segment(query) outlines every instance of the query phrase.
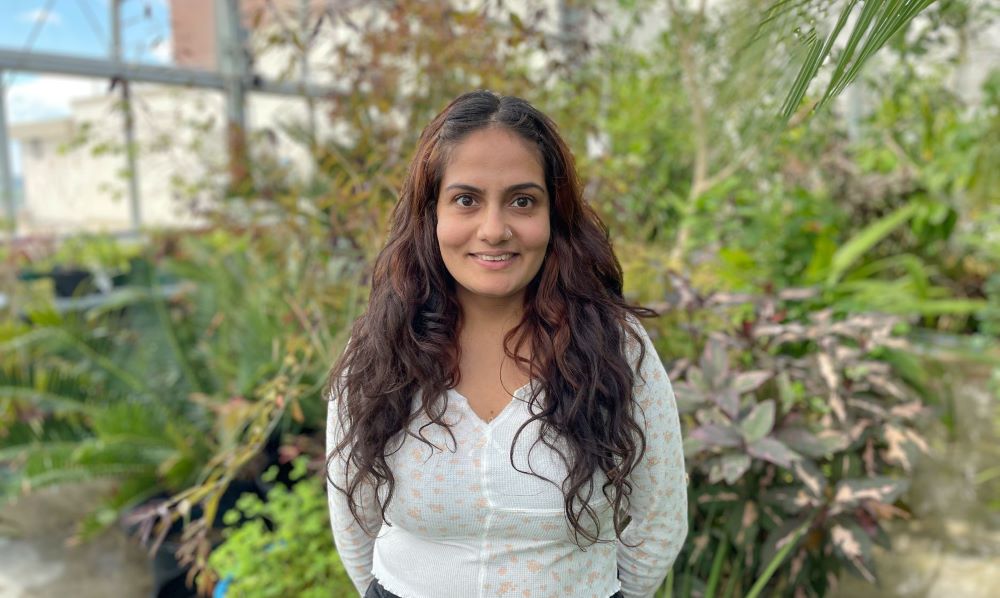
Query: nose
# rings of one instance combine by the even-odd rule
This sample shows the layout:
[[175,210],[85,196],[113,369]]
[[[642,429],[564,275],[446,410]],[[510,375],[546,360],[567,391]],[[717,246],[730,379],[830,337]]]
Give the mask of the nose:
[[496,245],[508,240],[507,235],[508,226],[502,206],[498,205],[500,202],[492,202],[488,208],[482,211],[482,218],[479,224],[478,235],[480,240],[492,245]]

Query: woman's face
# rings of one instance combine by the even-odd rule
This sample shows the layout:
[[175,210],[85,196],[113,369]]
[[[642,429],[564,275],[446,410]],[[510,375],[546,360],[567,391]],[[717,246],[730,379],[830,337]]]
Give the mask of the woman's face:
[[437,237],[444,264],[455,280],[459,303],[466,306],[469,301],[522,301],[525,289],[540,269],[545,256],[550,236],[549,203],[541,158],[536,148],[508,129],[491,127],[473,132],[452,149],[451,156],[444,170],[437,202]]

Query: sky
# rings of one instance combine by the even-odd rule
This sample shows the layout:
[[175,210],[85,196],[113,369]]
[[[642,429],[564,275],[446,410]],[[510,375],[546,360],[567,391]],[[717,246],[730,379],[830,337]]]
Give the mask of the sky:
[[[111,43],[110,0],[0,0],[0,47],[6,50],[62,53],[78,57],[100,58],[109,56]],[[3,76],[8,124],[38,121],[68,115],[73,99],[107,93],[108,81],[6,71]],[[127,61],[154,64],[169,64],[171,59],[169,9],[168,0],[122,0],[122,21],[123,53]],[[19,152],[12,146],[15,173],[20,171]]]

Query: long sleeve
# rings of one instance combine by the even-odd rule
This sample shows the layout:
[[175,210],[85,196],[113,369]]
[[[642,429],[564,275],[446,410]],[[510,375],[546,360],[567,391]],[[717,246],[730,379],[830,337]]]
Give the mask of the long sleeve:
[[[374,577],[372,573],[373,555],[375,538],[368,535],[351,514],[346,496],[327,479],[327,490],[332,530],[337,551],[346,571],[362,596]],[[376,533],[382,525],[373,490],[366,486],[365,490],[359,498],[361,506],[360,515],[364,518],[367,528]],[[343,430],[338,413],[339,402],[335,397],[328,405],[326,445],[328,454],[335,448],[342,438]],[[330,476],[340,487],[346,487],[347,462],[343,455],[337,454],[330,462]]]
[[688,532],[687,493],[679,418],[671,383],[651,341],[643,328],[635,322],[645,345],[645,357],[638,371],[634,393],[638,409],[637,420],[643,426],[646,439],[646,452],[630,477],[633,485],[630,509],[631,521],[622,534],[623,543],[619,543],[617,553],[622,591],[626,598],[646,598],[652,596],[662,582],[681,549]]

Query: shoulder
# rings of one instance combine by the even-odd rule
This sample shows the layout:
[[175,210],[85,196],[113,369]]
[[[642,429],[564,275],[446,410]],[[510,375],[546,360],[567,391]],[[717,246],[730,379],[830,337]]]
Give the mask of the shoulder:
[[630,313],[626,317],[626,322],[623,328],[623,340],[625,347],[624,353],[629,363],[637,372],[648,367],[650,360],[658,364],[660,363],[659,357],[647,330],[638,317]]

